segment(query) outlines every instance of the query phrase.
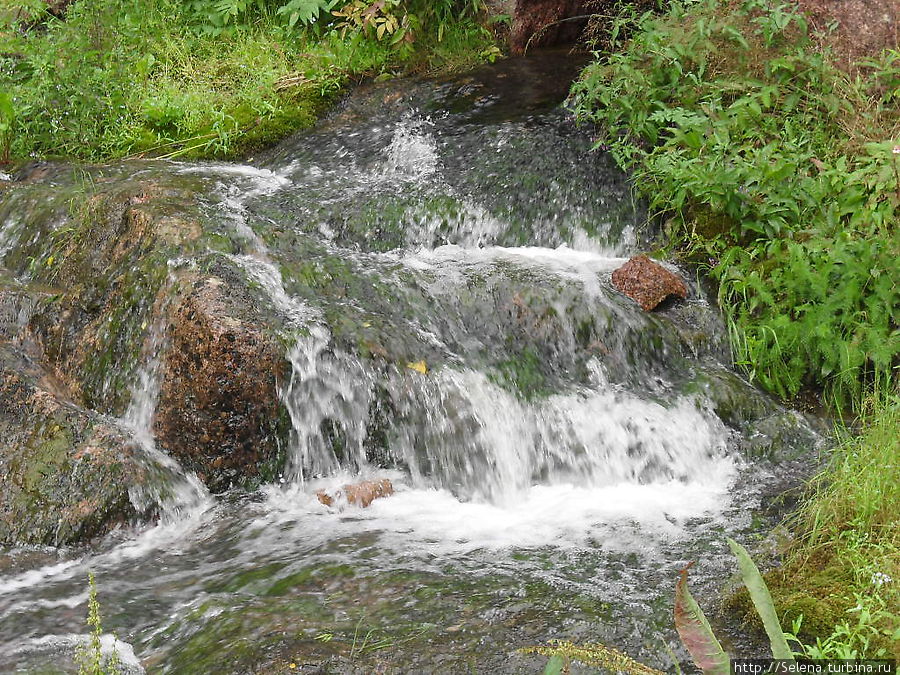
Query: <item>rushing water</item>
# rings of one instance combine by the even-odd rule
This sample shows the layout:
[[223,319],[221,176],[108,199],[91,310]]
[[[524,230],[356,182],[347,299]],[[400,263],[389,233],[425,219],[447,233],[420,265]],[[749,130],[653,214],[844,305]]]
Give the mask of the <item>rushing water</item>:
[[[189,177],[201,211],[236,243],[236,251],[215,254],[257,288],[291,337],[285,356],[292,373],[277,392],[292,425],[283,476],[252,495],[236,491],[212,499],[197,479],[156,448],[151,431],[165,341],[160,326],[151,326],[124,423],[160,476],[161,492],[132,496],[162,504],[164,517],[156,527],[116,532],[91,549],[17,549],[0,552],[0,670],[23,672],[70,672],[72,652],[85,632],[86,572],[96,574],[107,637],[131,671],[187,673],[293,672],[541,672],[541,659],[515,650],[557,638],[604,642],[658,667],[672,668],[670,649],[681,659],[669,618],[676,572],[689,560],[703,560],[695,583],[706,597],[730,574],[723,536],[745,537],[762,527],[754,517],[779,466],[754,452],[778,442],[795,453],[811,452],[817,438],[800,417],[775,405],[731,373],[720,320],[695,283],[688,301],[649,316],[610,289],[609,273],[641,248],[643,213],[624,178],[557,106],[570,75],[557,54],[498,64],[461,80],[378,85],[358,94],[313,132],[299,135],[248,164],[124,165],[120,175],[142,171]],[[392,479],[397,493],[364,509],[319,504],[315,492],[367,477]],[[768,411],[756,426],[737,424],[725,414],[709,383],[722,382]],[[339,275],[340,292],[309,293],[310,274]],[[21,224],[13,217],[0,225],[0,255],[8,251]],[[359,343],[375,354],[399,355],[400,366],[359,354]],[[173,259],[172,270],[192,263]]]

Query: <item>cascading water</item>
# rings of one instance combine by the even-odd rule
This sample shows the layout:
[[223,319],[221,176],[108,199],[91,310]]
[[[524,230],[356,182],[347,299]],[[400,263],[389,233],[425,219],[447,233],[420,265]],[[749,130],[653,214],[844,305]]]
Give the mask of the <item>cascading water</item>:
[[[695,585],[701,594],[725,573],[724,534],[745,534],[775,466],[747,451],[782,443],[809,452],[816,434],[730,373],[724,332],[714,310],[694,285],[688,302],[648,315],[610,288],[609,274],[640,247],[642,212],[623,177],[556,106],[559,73],[526,58],[456,81],[379,85],[355,95],[340,112],[311,132],[296,136],[246,166],[226,164],[152,164],[141,170],[187,184],[218,245],[176,264],[198,269],[215,265],[239,276],[274,316],[285,351],[285,371],[276,392],[289,424],[285,463],[279,479],[251,494],[231,491],[211,505],[204,487],[159,450],[151,433],[165,343],[165,323],[153,323],[124,420],[160,474],[135,501],[171,504],[161,527],[112,533],[91,551],[11,549],[0,553],[0,670],[30,669],[54,663],[65,672],[73,636],[84,632],[85,570],[96,572],[106,626],[134,648],[129,667],[158,673],[287,672],[291,663],[339,672],[540,672],[542,661],[513,650],[553,638],[605,642],[666,669],[673,638],[666,601],[680,565],[702,556],[707,562]],[[391,478],[396,492],[365,509],[321,504],[316,495],[362,478]],[[11,215],[0,224],[0,261],[21,236],[22,220]],[[733,411],[742,396],[767,413],[756,427]],[[765,425],[792,419],[791,431],[780,436]]]
[[[130,499],[140,513],[155,508],[159,508],[161,524],[165,526],[195,519],[212,504],[209,492],[194,473],[186,473],[176,461],[157,448],[153,433],[153,423],[159,394],[161,357],[166,348],[164,327],[161,320],[155,322],[149,327],[146,349],[147,356],[137,371],[131,391],[131,401],[122,419],[123,424],[132,431],[134,441],[140,451],[136,455],[152,478],[130,490]],[[170,271],[167,283],[172,283],[175,279]],[[170,267],[176,267],[179,261],[170,261]],[[160,317],[166,317],[164,307]]]

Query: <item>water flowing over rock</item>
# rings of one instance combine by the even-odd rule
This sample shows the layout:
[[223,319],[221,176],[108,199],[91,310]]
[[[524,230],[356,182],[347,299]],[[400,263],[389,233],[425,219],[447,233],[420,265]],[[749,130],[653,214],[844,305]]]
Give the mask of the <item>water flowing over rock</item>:
[[634,257],[612,273],[612,283],[618,290],[634,300],[646,311],[650,311],[656,308],[666,297],[675,296],[685,300],[687,296],[687,288],[682,279],[659,264],[651,260],[646,256],[642,255]]
[[142,667],[160,673],[282,672],[293,662],[335,672],[467,672],[473,662],[490,673],[538,672],[544,665],[514,651],[552,637],[593,636],[661,669],[669,669],[670,612],[658,599],[671,593],[673,568],[703,555],[697,587],[709,589],[731,569],[722,538],[758,532],[758,509],[773,475],[792,480],[822,439],[808,421],[748,384],[731,368],[727,334],[716,308],[690,278],[679,282],[685,300],[646,313],[609,281],[628,256],[652,247],[627,178],[560,106],[573,62],[562,52],[508,61],[439,82],[416,79],[365,85],[316,128],[286,140],[249,163],[133,161],[77,168],[51,163],[15,172],[0,198],[0,332],[13,350],[0,369],[0,462],[13,481],[0,486],[4,523],[29,522],[30,531],[3,532],[9,542],[73,543],[151,517],[159,524],[126,528],[72,550],[0,548],[0,671],[35,671],[58,662],[84,631],[86,572],[94,570],[105,606],[104,628],[127,636]]
[[105,533],[117,525],[131,522],[139,516],[148,517],[148,513],[138,514],[129,499],[129,490],[145,481],[143,467],[134,458],[129,435],[112,420],[83,409],[63,398],[51,376],[42,372],[16,347],[0,342],[0,544],[68,545]]

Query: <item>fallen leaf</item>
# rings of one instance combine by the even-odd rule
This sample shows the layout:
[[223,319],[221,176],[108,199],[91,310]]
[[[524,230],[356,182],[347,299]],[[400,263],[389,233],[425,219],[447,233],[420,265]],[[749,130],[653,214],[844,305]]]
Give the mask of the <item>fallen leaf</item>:
[[407,368],[415,371],[421,374],[427,374],[428,370],[427,364],[424,360],[420,360],[415,362],[407,363]]

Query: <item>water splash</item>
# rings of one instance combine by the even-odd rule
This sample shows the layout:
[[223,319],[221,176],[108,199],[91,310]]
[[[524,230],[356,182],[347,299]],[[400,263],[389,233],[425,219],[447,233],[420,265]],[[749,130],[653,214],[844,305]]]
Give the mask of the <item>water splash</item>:
[[334,473],[344,468],[359,472],[367,465],[365,446],[372,388],[374,381],[373,374],[359,359],[334,349],[330,345],[330,333],[322,325],[312,324],[309,329],[309,335],[301,337],[287,355],[292,367],[290,380],[279,394],[290,416],[292,427],[289,458],[286,470],[286,477],[303,482],[311,478]]
[[431,132],[432,122],[426,118],[419,118],[411,111],[405,118],[396,123],[391,141],[385,151],[386,158],[383,177],[388,180],[418,181],[434,174],[439,169],[439,159],[436,140]]

